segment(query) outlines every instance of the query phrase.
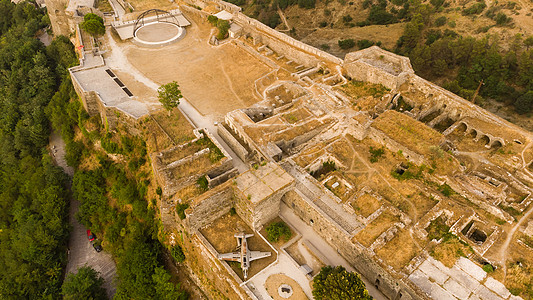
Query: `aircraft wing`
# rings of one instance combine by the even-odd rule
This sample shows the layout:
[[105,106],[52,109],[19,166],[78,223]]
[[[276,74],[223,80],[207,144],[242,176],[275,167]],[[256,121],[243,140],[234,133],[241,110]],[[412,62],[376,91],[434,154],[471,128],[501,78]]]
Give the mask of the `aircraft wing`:
[[252,261],[263,258],[271,256],[271,253],[269,252],[251,251],[250,254],[250,261]]
[[219,254],[218,257],[220,259],[228,261],[235,261],[239,262],[241,258],[241,256],[240,252],[232,252],[234,253],[229,253]]

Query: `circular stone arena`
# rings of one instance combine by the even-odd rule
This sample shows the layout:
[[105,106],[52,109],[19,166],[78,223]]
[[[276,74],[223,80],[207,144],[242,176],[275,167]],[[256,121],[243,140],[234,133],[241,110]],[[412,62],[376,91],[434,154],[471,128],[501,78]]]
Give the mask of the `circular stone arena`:
[[185,29],[173,23],[167,22],[151,22],[153,23],[144,24],[135,30],[134,35],[134,42],[141,46],[154,47],[158,47],[170,44],[180,39],[185,33]]

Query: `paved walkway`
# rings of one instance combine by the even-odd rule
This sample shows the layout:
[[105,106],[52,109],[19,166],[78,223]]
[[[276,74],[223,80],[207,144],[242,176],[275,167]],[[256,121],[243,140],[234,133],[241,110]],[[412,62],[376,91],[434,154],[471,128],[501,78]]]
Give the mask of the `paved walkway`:
[[[233,160],[233,164],[238,170],[241,173],[249,169],[249,166],[243,162],[218,134],[216,128],[215,121],[223,121],[221,120],[215,120],[211,115],[202,115],[185,97],[181,99],[178,107],[183,114],[198,128],[207,128],[230,155]],[[109,32],[106,40],[112,50],[109,56],[105,60],[106,65],[112,69],[117,69],[133,76],[137,80],[153,90],[157,91],[159,85],[143,74],[130,63],[120,47],[116,43]]]
[[272,299],[265,286],[266,281],[271,275],[278,274],[285,274],[297,282],[309,299],[313,299],[312,292],[309,279],[306,276],[285,253],[279,252],[277,262],[273,265],[263,270],[248,281],[247,285],[260,300],[265,300]]
[[[327,257],[329,261],[323,263],[335,266],[341,265],[347,270],[353,272],[353,271],[357,272],[347,261],[324,240],[308,225],[293,213],[291,209],[282,203],[281,205],[280,214],[286,222],[297,230],[302,236],[302,238],[307,240],[320,251],[323,257]],[[361,276],[361,277],[367,288],[370,295],[377,300],[386,300],[387,298],[368,281],[365,277]]]
[[[116,291],[113,280],[116,275],[116,266],[110,254],[104,251],[99,253],[94,250],[87,237],[86,232],[86,228],[76,220],[75,215],[79,207],[79,202],[71,198],[69,214],[69,221],[72,227],[69,239],[69,247],[68,260],[66,269],[66,273],[77,273],[78,268],[87,265],[98,271],[104,280],[104,287],[108,296],[111,300]],[[49,146],[56,164],[64,169],[65,173],[72,177],[74,173],[74,169],[68,166],[64,158],[65,154],[65,144],[59,134],[55,132],[51,136]]]
[[119,18],[120,20],[126,13],[126,12],[123,7],[119,4],[117,0],[109,0],[109,2],[115,13],[115,16]]

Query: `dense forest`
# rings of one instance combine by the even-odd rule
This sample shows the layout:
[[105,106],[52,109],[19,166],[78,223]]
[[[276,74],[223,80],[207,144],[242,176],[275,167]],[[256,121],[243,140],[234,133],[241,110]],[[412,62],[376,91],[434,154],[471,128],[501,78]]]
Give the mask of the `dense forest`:
[[[409,57],[417,74],[469,100],[473,98],[476,89],[481,85],[480,92],[476,99],[478,104],[482,104],[484,99],[492,99],[513,107],[518,114],[525,114],[533,111],[533,35],[517,34],[510,43],[501,44],[501,37],[496,33],[486,33],[492,28],[508,29],[513,27],[513,19],[508,16],[509,11],[516,13],[517,3],[492,3],[489,8],[484,0],[464,1],[462,7],[456,2],[449,0],[366,0],[362,1],[332,0],[317,1],[313,0],[227,0],[242,7],[244,13],[259,20],[272,28],[284,27],[278,13],[278,8],[283,10],[296,5],[303,9],[313,9],[320,3],[321,11],[316,11],[317,20],[323,20],[313,31],[330,28],[339,28],[364,27],[372,25],[404,24],[404,31],[394,47],[389,50]],[[457,13],[464,18],[484,18],[488,24],[471,32],[478,34],[477,38],[467,35],[462,36],[455,31],[455,21],[447,19],[445,13]],[[339,47],[345,51],[362,49],[375,45],[381,46],[381,41],[345,38],[338,41]],[[345,8],[356,7],[364,12],[357,13],[366,16],[364,20],[356,20],[346,12],[339,21],[332,20],[333,6]],[[322,49],[328,51],[331,46],[327,44],[321,44]],[[289,33],[295,36],[296,28],[290,28]],[[340,4],[331,5],[332,1]]]
[[[432,4],[423,4],[411,5],[409,21],[405,26],[404,33],[398,41],[395,51],[409,57],[417,74],[430,80],[444,79],[442,85],[447,89],[467,99],[472,99],[476,89],[481,85],[480,96],[493,99],[510,105],[514,105],[516,112],[522,114],[530,112],[533,107],[533,47],[533,36],[525,37],[521,34],[517,34],[508,49],[504,49],[499,43],[499,36],[489,36],[479,39],[461,36],[451,30],[426,29],[431,25],[438,26],[447,20],[432,19],[432,13],[439,8],[443,1],[431,1]],[[478,10],[467,9],[467,14],[481,14],[486,6],[477,5]],[[480,4],[485,2],[476,2]]]
[[35,37],[49,24],[48,16],[33,4],[26,2],[16,5],[7,0],[0,0],[0,184],[0,271],[0,298],[7,299],[60,299],[63,270],[66,263],[66,246],[68,238],[68,191],[65,185],[67,178],[60,168],[54,166],[46,148],[50,131],[50,115],[46,113],[51,99],[64,96],[59,88],[68,83],[67,68],[76,62],[72,44],[64,37],[57,38],[47,47]]
[[[59,132],[66,143],[66,161],[76,169],[72,184],[72,193],[81,203],[77,217],[80,222],[98,234],[106,251],[112,252],[117,265],[116,299],[188,299],[188,294],[171,281],[171,275],[163,266],[163,254],[166,250],[159,241],[159,227],[154,208],[155,198],[150,204],[146,201],[150,175],[145,144],[141,137],[128,134],[107,132],[97,118],[90,118],[81,105],[73,88],[67,68],[78,64],[74,49],[68,38],[61,36],[55,38],[47,47],[38,38],[49,25],[48,16],[32,2],[23,2],[16,5],[7,0],[0,0],[0,187],[0,270],[0,299],[60,299],[62,295],[71,300],[80,293],[99,299],[103,296],[100,277],[92,269],[82,268],[76,276],[69,275],[63,285],[69,229],[68,218],[68,177],[62,170],[54,165],[47,148],[49,136],[52,130]],[[175,246],[170,253],[180,261],[184,259],[181,248]],[[111,153],[129,158],[123,163],[113,161],[109,157]],[[92,130],[85,129],[87,123]]]

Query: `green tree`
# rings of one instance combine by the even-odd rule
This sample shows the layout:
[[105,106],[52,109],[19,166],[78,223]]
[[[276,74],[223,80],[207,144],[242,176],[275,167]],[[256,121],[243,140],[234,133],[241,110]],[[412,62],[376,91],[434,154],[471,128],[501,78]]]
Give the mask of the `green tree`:
[[94,37],[100,36],[104,34],[105,32],[105,28],[103,19],[99,16],[95,14],[91,13],[89,13],[84,16],[84,20],[80,25],[81,28]]
[[529,50],[529,47],[533,46],[533,36],[530,36],[524,40],[524,45],[525,45],[527,50]]
[[172,109],[178,106],[181,98],[183,98],[182,93],[177,82],[173,81],[163,85],[159,87],[158,92],[158,99],[162,104],[164,108],[168,111],[169,116]]
[[92,299],[96,300],[103,299],[107,299],[105,290],[102,286],[104,282],[103,278],[98,275],[100,274],[89,266],[78,268],[77,274],[68,274],[62,286],[62,294],[65,300],[86,299]]
[[533,104],[533,91],[528,91],[528,92],[519,97],[514,104],[516,112],[520,114],[524,114],[530,112],[532,108]]
[[267,235],[267,239],[272,242],[277,242],[282,236],[285,241],[287,241],[291,238],[292,234],[291,230],[290,229],[284,222],[280,221],[280,222],[273,223],[267,226],[266,229]]
[[327,266],[322,268],[319,274],[317,274],[313,280],[313,289],[312,293],[316,300],[363,300],[372,299],[358,273],[346,271],[344,267],[340,266],[335,267]]
[[170,282],[171,276],[163,267],[157,267],[152,277],[154,284],[156,292],[156,299],[165,300],[185,300],[189,299],[188,293],[181,290],[179,284],[176,285]]

